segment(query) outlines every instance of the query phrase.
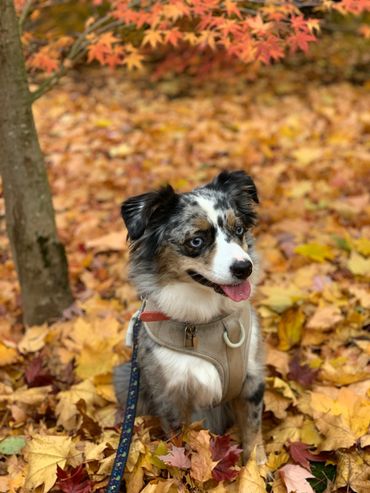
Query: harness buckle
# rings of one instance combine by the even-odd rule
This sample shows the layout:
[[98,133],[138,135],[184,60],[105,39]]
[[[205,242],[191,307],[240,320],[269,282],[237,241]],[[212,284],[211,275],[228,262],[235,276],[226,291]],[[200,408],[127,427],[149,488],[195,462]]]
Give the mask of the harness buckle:
[[195,348],[197,345],[197,335],[196,337],[197,330],[196,326],[194,324],[186,323],[185,322],[184,333],[184,347],[187,348]]

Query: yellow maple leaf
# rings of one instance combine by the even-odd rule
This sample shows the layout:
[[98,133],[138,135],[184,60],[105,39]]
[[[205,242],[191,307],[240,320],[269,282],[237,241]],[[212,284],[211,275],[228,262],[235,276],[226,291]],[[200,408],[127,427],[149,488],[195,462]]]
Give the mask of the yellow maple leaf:
[[290,458],[289,454],[283,449],[279,452],[273,452],[269,454],[266,465],[270,471],[274,471],[278,469],[283,465],[288,462]]
[[305,319],[303,311],[298,308],[291,308],[283,313],[280,319],[278,327],[279,346],[278,346],[280,350],[286,351],[295,345],[298,344],[302,336],[303,326]]
[[51,435],[35,435],[26,446],[25,455],[28,463],[26,479],[27,488],[33,491],[44,483],[44,493],[48,492],[53,486],[57,478],[57,465],[64,469],[72,444],[72,438],[67,436]]
[[184,33],[184,41],[187,41],[191,46],[195,46],[198,42],[198,38],[196,34],[192,32],[188,32]]
[[288,384],[288,383],[278,377],[267,377],[266,381],[268,385],[280,393],[285,397],[295,404],[296,404],[296,398],[291,388]]
[[323,450],[335,450],[339,448],[349,448],[362,436],[366,434],[370,425],[370,403],[365,399],[349,389],[344,387],[338,389],[333,389],[330,395],[319,392],[311,392],[311,405],[316,426],[325,437],[319,447]]
[[163,42],[163,35],[161,31],[151,30],[146,30],[143,39],[142,44],[144,47],[147,43],[148,44],[153,48],[155,48],[158,44],[162,44]]
[[306,444],[317,446],[321,441],[321,437],[316,428],[314,423],[311,419],[307,418],[306,418],[301,428],[301,441]]
[[352,251],[347,265],[349,269],[353,274],[363,276],[370,277],[370,258],[366,259],[361,255],[359,253]]
[[264,405],[266,411],[270,411],[279,419],[284,419],[287,417],[287,413],[286,409],[288,408],[291,403],[291,400],[283,396],[277,392],[267,389],[264,394]]
[[313,243],[308,243],[300,245],[295,248],[295,252],[305,257],[318,262],[323,262],[327,259],[329,260],[334,259],[335,255],[330,246],[324,245],[318,243],[312,242]]
[[18,353],[14,348],[8,347],[1,342],[0,343],[0,366],[3,366],[15,363],[19,358],[19,354]]
[[262,286],[259,291],[266,297],[262,300],[262,304],[267,306],[279,313],[283,312],[285,310],[291,306],[297,301],[303,299],[303,293],[298,289],[293,286],[288,287],[272,286]]
[[214,31],[206,30],[202,31],[201,31],[199,36],[197,39],[198,44],[208,46],[213,50],[215,50],[216,49],[217,35]]
[[337,473],[336,471],[335,488],[338,489],[343,487],[347,489],[350,488],[357,493],[370,493],[370,456],[369,452],[361,452],[356,450],[356,451],[349,453],[337,452],[338,456]]
[[323,153],[323,151],[322,147],[301,147],[298,149],[293,151],[292,153],[298,164],[304,167],[311,163],[320,159]]
[[268,434],[272,439],[266,443],[266,450],[268,453],[273,452],[279,452],[288,441],[299,441],[300,437],[300,432],[303,422],[303,415],[299,415],[291,416],[287,415],[289,416],[279,425],[271,430]]
[[129,70],[135,69],[139,69],[139,70],[143,68],[143,64],[144,56],[137,52],[138,51],[133,51],[125,56],[124,61],[123,59],[123,64],[126,65]]
[[359,253],[365,256],[369,256],[370,254],[370,239],[363,237],[353,241],[355,248]]
[[257,493],[267,493],[266,483],[263,477],[261,476],[260,469],[256,462],[255,455],[254,453],[245,467],[244,466],[240,472],[238,483],[238,489],[240,492]]
[[83,379],[102,374],[106,374],[112,371],[112,369],[118,362],[118,355],[112,352],[112,342],[111,338],[97,340],[93,343],[85,346],[77,358],[76,375]]
[[99,406],[104,404],[104,400],[98,396],[95,387],[91,381],[92,380],[85,380],[82,382],[73,386],[68,390],[59,392],[58,396],[58,403],[56,407],[56,414],[58,417],[58,424],[63,426],[67,430],[71,430],[76,427],[78,412],[75,404],[81,399],[85,401],[88,410],[92,410],[95,405]]

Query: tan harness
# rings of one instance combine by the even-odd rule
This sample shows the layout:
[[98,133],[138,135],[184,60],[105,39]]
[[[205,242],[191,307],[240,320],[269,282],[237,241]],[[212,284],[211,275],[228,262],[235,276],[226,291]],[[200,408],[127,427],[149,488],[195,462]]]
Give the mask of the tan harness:
[[217,369],[221,379],[223,392],[222,397],[222,402],[226,402],[236,397],[240,394],[242,386],[247,374],[247,366],[251,332],[251,309],[249,303],[245,303],[241,311],[208,323],[200,324],[194,324],[172,320],[167,320],[143,323],[148,336],[158,344],[172,350],[202,358],[212,363]]

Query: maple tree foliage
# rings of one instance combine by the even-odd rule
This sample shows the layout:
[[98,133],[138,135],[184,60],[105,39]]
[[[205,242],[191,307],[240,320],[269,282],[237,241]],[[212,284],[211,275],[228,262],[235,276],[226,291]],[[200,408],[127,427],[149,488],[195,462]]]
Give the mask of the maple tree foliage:
[[[85,23],[80,32],[73,36],[55,36],[51,33],[43,33],[43,37],[37,36],[37,32],[26,30],[23,39],[28,65],[31,70],[44,72],[50,76],[35,94],[36,98],[55,83],[74,64],[86,58],[88,63],[94,62],[111,67],[124,66],[131,70],[141,68],[146,60],[150,60],[153,53],[166,52],[170,54],[172,67],[175,59],[179,71],[183,70],[189,61],[186,53],[212,53],[247,64],[269,64],[297,51],[307,52],[310,44],[316,41],[322,19],[330,10],[345,14],[358,15],[370,10],[370,0],[280,0],[253,0],[249,1],[225,0],[199,0],[149,1],[111,0],[107,3],[100,0],[82,2],[85,7]],[[35,20],[42,16],[43,8],[53,6],[53,0],[17,0],[16,4],[20,17],[21,25],[27,28],[27,19]]]

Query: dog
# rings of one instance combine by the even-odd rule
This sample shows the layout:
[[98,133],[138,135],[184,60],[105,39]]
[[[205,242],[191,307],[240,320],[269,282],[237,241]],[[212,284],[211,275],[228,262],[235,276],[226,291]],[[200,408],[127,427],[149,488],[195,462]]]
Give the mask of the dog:
[[[222,434],[234,423],[239,427],[243,450],[243,463],[247,461],[255,445],[261,442],[261,420],[264,390],[264,361],[261,335],[257,317],[249,302],[258,280],[258,258],[254,245],[252,230],[257,218],[256,208],[259,201],[254,181],[243,171],[223,171],[213,181],[190,192],[179,194],[169,185],[158,190],[130,198],[122,204],[121,213],[127,229],[130,246],[129,276],[141,297],[146,299],[151,310],[156,310],[164,320],[148,322],[140,329],[138,357],[141,378],[137,414],[160,416],[164,431],[169,434],[179,429],[182,425],[202,418],[207,428],[213,433]],[[124,364],[115,369],[114,382],[117,399],[123,406],[126,398],[131,364]],[[262,449],[258,462],[265,461],[262,445],[256,449]]]

